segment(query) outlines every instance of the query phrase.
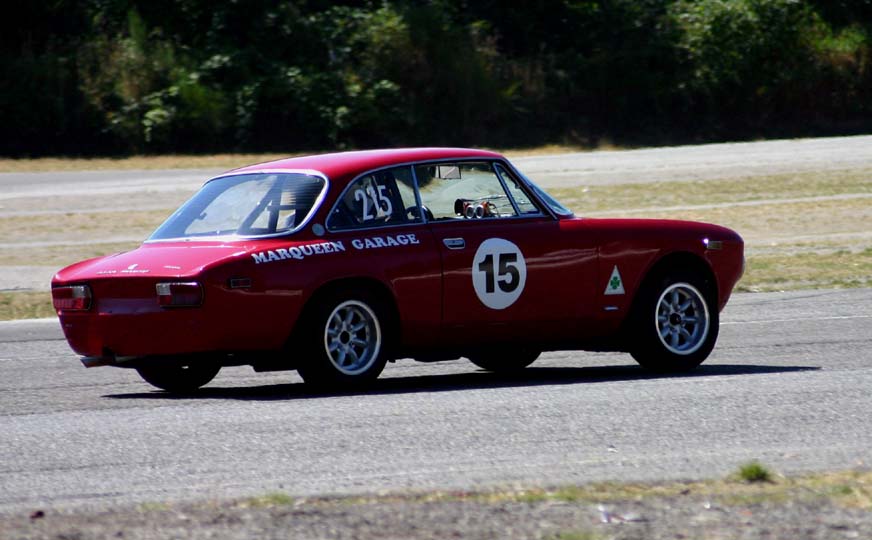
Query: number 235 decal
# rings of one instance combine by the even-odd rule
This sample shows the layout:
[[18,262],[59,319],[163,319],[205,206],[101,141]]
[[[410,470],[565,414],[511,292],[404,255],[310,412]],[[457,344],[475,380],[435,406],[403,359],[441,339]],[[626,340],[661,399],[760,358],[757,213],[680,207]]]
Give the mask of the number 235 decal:
[[475,292],[482,303],[492,309],[505,309],[514,303],[520,296],[523,291],[526,280],[526,265],[524,257],[517,245],[507,240],[498,238],[491,238],[484,241],[477,249],[472,266],[472,279]]

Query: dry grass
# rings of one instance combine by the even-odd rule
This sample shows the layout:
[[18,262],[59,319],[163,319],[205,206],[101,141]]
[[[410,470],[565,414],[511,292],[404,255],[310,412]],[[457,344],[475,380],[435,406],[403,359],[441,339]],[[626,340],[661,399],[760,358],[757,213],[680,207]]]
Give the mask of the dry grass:
[[43,318],[52,317],[57,315],[52,305],[51,293],[48,291],[41,292],[0,292],[0,321],[23,319]]
[[[83,187],[83,194],[66,193],[62,196],[31,196],[13,197],[0,200],[0,215],[14,216],[18,219],[29,219],[34,216],[82,212],[100,213],[109,211],[130,210],[166,210],[167,216],[196,192],[196,188],[161,191],[140,191],[128,193],[99,193],[87,192]],[[208,178],[204,175],[203,182]]]
[[154,210],[146,211],[102,212],[98,213],[80,212],[71,212],[62,214],[40,215],[25,218],[17,217],[0,217],[0,238],[26,239],[30,242],[41,242],[54,241],[59,242],[92,239],[96,241],[116,237],[146,238],[171,214],[173,210]]
[[50,246],[30,246],[25,249],[17,247],[0,247],[0,260],[3,266],[29,266],[33,265],[54,267],[59,269],[81,260],[127,251],[135,248],[142,243],[134,240],[133,242],[118,242],[65,245],[61,244]]
[[872,510],[872,472],[840,471],[792,477],[787,477],[771,474],[767,482],[748,482],[736,474],[722,480],[649,484],[605,482],[584,485],[541,488],[494,490],[477,492],[439,491],[422,493],[361,497],[294,498],[280,492],[241,501],[239,506],[285,506],[306,503],[315,505],[382,504],[393,502],[412,502],[471,501],[489,503],[513,502],[532,503],[547,501],[594,504],[641,500],[652,498],[702,497],[720,505],[747,505],[766,501],[781,502],[792,500],[828,501],[844,507]]
[[59,171],[131,170],[201,169],[230,169],[261,162],[284,158],[300,154],[289,153],[287,154],[239,154],[193,155],[135,156],[116,158],[45,158],[23,159],[0,159],[0,172],[36,172]]
[[836,234],[872,232],[872,198],[781,203],[752,206],[732,206],[703,209],[677,209],[666,212],[654,210],[636,213],[631,217],[641,217],[675,219],[685,219],[715,223],[729,227],[739,232],[749,245],[759,244],[764,245],[774,242],[791,242],[801,238],[826,237]]
[[872,247],[858,252],[843,250],[830,254],[804,253],[748,256],[745,275],[737,287],[738,291],[753,292],[804,289],[872,287]]
[[794,198],[823,197],[847,194],[872,194],[872,169],[853,169],[840,171],[829,171],[825,174],[815,172],[734,178],[692,182],[665,182],[549,189],[554,196],[581,216],[603,211],[633,213],[637,209],[648,209],[652,211],[665,207],[733,203],[748,201],[779,200]]
[[721,224],[738,231],[746,241],[747,271],[738,287],[738,291],[766,291],[815,288],[872,287],[872,181],[872,170],[860,169],[831,172],[825,175],[818,173],[779,175],[684,183],[631,184],[555,189],[554,193],[580,215],[595,217],[629,217],[687,219]]

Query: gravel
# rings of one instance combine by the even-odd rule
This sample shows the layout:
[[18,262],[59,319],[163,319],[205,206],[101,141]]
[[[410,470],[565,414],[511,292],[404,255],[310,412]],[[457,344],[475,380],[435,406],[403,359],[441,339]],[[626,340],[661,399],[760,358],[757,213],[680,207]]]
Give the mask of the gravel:
[[387,539],[495,539],[522,539],[534,538],[562,540],[637,539],[810,539],[872,538],[872,512],[840,506],[822,496],[802,496],[736,504],[717,503],[689,490],[686,494],[604,503],[552,500],[487,502],[461,493],[447,500],[427,501],[412,497],[367,500],[342,498],[290,501],[286,504],[266,505],[250,500],[177,505],[152,508],[138,506],[99,511],[69,511],[35,510],[27,514],[0,516],[0,536],[5,539],[93,539],[114,538],[137,539],[173,538],[196,539],[216,538]]

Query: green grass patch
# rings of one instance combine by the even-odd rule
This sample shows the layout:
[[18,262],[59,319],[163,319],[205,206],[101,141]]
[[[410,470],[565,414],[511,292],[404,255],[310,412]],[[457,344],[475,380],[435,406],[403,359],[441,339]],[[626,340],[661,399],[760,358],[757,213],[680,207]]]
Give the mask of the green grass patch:
[[0,321],[21,319],[42,318],[55,317],[56,313],[53,307],[51,294],[48,290],[43,292],[0,292]]
[[758,461],[751,461],[739,467],[737,474],[738,478],[745,482],[751,483],[762,482],[772,482],[772,472]]
[[264,495],[246,500],[245,504],[254,507],[277,507],[293,505],[297,500],[284,492],[272,492]]
[[598,540],[604,538],[603,536],[591,531],[574,531],[570,532],[562,532],[549,538],[555,540]]

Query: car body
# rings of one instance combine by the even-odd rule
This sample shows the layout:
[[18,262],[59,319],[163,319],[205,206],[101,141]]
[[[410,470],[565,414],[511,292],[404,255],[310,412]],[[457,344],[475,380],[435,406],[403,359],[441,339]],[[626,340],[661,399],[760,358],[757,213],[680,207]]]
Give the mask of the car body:
[[581,218],[573,215],[497,153],[471,149],[419,148],[349,152],[292,158],[236,169],[212,179],[135,250],[80,262],[58,271],[52,282],[53,297],[66,339],[87,366],[108,365],[136,368],[148,382],[170,391],[190,391],[209,381],[223,365],[251,365],[257,370],[297,369],[307,382],[327,386],[357,385],[377,377],[387,361],[408,357],[424,361],[467,357],[486,370],[503,371],[523,368],[548,349],[628,350],[643,366],[660,371],[690,370],[707,358],[717,338],[718,318],[744,268],[743,241],[736,232],[716,225],[685,221]]

